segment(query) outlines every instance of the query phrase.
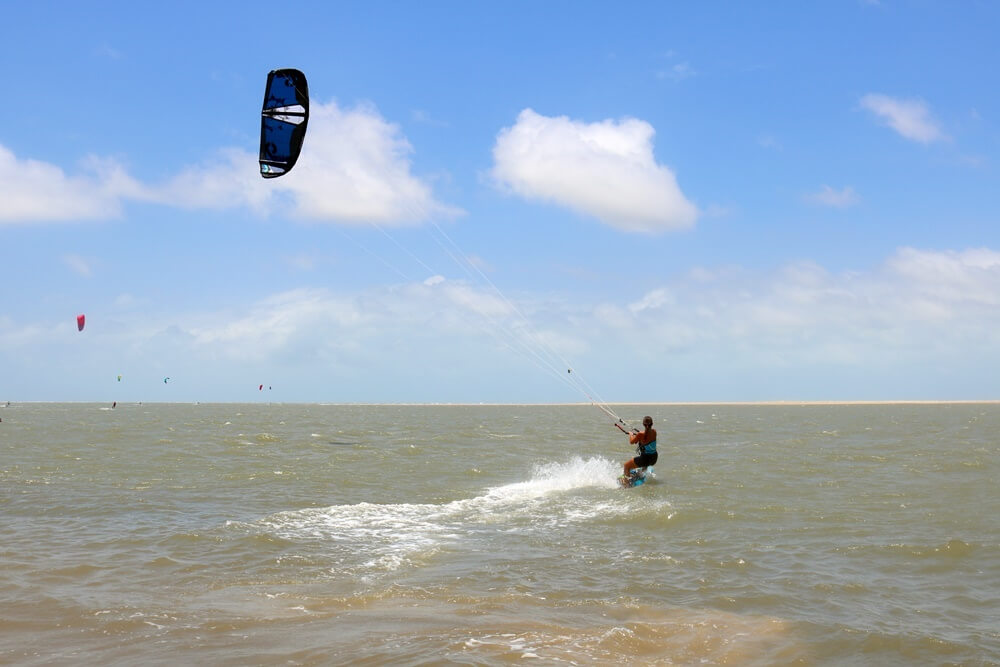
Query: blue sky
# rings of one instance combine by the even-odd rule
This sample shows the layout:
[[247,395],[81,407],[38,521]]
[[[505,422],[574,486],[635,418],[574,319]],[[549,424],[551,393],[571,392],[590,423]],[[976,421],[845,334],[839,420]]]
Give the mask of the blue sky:
[[[1000,398],[1000,241],[998,220],[1000,107],[996,84],[998,4],[845,0],[813,3],[358,2],[354,3],[7,3],[0,32],[9,98],[0,113],[0,400],[448,402],[680,401]],[[259,113],[266,73],[277,67],[299,67],[309,78],[312,112],[302,157],[289,176],[266,181],[258,176]]]

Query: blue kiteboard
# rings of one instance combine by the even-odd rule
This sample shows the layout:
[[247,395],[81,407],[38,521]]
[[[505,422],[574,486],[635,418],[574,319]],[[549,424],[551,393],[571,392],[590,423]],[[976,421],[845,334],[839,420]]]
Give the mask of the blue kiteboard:
[[624,474],[618,477],[618,483],[621,488],[630,488],[642,485],[646,482],[648,476],[652,471],[651,467],[642,472],[637,469],[633,470],[630,475],[626,476]]

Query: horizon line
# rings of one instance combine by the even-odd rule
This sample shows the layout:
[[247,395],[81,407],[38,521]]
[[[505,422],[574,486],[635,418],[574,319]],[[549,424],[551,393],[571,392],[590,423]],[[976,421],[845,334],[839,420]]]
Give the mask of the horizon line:
[[199,401],[147,401],[125,400],[121,401],[95,400],[35,400],[5,401],[0,404],[0,408],[17,404],[96,404],[117,403],[123,405],[298,405],[353,406],[474,407],[526,407],[537,406],[541,407],[610,406],[789,406],[882,405],[1000,404],[1000,399],[840,399],[828,400],[824,399],[810,400],[781,399],[756,401],[650,401],[640,402],[618,401],[602,402],[586,401],[570,402],[562,401],[552,402],[490,401],[468,402],[430,401],[393,401],[387,402],[365,401],[352,402],[346,401]]

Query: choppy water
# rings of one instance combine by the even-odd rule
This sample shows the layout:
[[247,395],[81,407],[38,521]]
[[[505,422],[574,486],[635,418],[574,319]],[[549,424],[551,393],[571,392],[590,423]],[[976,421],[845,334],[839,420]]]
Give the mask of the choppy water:
[[631,449],[600,411],[588,406],[468,406],[178,405],[15,404],[0,410],[0,664],[290,664],[553,663],[1000,665],[1000,405],[720,406],[620,407],[629,421],[651,413],[660,433],[660,459],[652,483],[621,491],[614,480]]

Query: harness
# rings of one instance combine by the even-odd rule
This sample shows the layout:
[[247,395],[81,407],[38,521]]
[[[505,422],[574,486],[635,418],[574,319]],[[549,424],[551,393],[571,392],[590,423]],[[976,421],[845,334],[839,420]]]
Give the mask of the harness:
[[656,447],[657,443],[655,437],[651,442],[643,444],[644,443],[637,443],[636,450],[637,454],[642,455],[647,454],[651,454],[656,453]]
[[639,455],[656,453],[656,440],[653,440],[652,442],[644,444],[637,444],[636,451]]

